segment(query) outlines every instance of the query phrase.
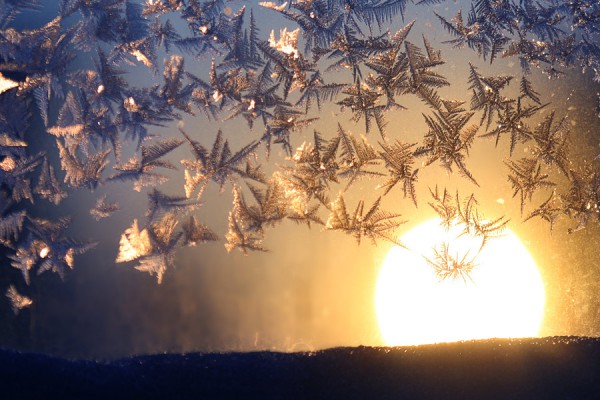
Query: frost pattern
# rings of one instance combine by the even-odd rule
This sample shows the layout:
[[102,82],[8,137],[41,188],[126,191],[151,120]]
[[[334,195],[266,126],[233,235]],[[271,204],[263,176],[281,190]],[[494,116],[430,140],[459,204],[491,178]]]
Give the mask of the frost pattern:
[[[173,264],[178,249],[224,238],[226,250],[266,251],[263,241],[269,230],[286,221],[347,233],[359,243],[365,238],[376,243],[382,240],[397,244],[398,229],[403,223],[397,208],[387,211],[387,201],[398,193],[416,208],[418,185],[430,186],[429,204],[448,226],[461,220],[468,232],[481,238],[482,246],[499,234],[509,221],[505,216],[483,219],[474,195],[464,198],[419,179],[425,170],[438,165],[475,186],[484,185],[469,158],[474,142],[486,137],[510,144],[504,169],[526,221],[536,217],[548,222],[551,230],[558,219],[573,221],[569,233],[584,229],[592,222],[600,222],[600,166],[597,159],[574,162],[569,143],[571,129],[559,104],[555,109],[535,88],[530,77],[537,68],[554,80],[574,68],[590,70],[600,82],[599,14],[597,0],[553,1],[476,0],[468,10],[457,10],[453,16],[437,15],[437,22],[452,35],[451,46],[472,48],[476,55],[491,63],[502,57],[515,59],[522,69],[514,75],[491,75],[482,67],[468,66],[469,99],[443,99],[438,90],[454,84],[441,73],[447,44],[411,37],[412,20],[395,32],[388,30],[393,21],[403,20],[410,10],[442,1],[374,0],[292,0],[284,3],[260,2],[255,10],[282,15],[291,25],[263,37],[251,5],[229,6],[235,2],[159,0],[145,2],[94,0],[85,2],[61,0],[59,14],[44,26],[20,31],[11,26],[16,14],[35,8],[36,2],[8,2],[0,16],[0,52],[3,64],[0,79],[0,242],[8,265],[19,270],[28,285],[32,275],[50,271],[63,275],[75,265],[75,256],[93,248],[94,243],[69,237],[70,217],[52,220],[30,216],[27,206],[37,200],[57,206],[73,192],[126,184],[148,200],[144,221],[135,219],[121,235],[116,263],[132,262],[139,269],[157,277],[159,284]],[[234,192],[227,232],[215,232],[196,217],[210,185]],[[154,127],[171,127],[185,115],[213,121],[241,119],[257,136],[233,141],[234,132],[173,129],[170,137],[156,137]],[[411,95],[425,104],[420,142],[405,143],[388,125],[388,118],[404,111]],[[476,259],[455,257],[440,246],[430,263],[442,276],[467,276],[450,265],[474,265]],[[56,144],[46,152],[34,154],[25,135],[35,114],[41,118],[45,134]],[[339,113],[335,130],[305,135],[320,117],[325,106]],[[119,213],[120,206],[101,195],[89,214],[98,221]],[[345,201],[360,193],[357,186],[375,181],[376,201],[352,200],[356,207],[348,209]],[[156,79],[151,86],[137,86],[126,79],[126,72],[148,70]],[[185,70],[190,59],[211,60],[205,76],[197,76]],[[6,294],[17,311],[32,303],[11,285]],[[158,188],[178,173],[185,183],[180,195]],[[72,67],[78,52],[93,60],[93,66],[80,70]],[[516,146],[528,146],[532,157],[515,158]],[[532,204],[536,192],[551,194],[542,204]],[[190,29],[185,34],[172,22],[178,17]],[[540,110],[548,110],[540,124],[533,118]],[[287,157],[272,161],[277,146]],[[510,97],[510,86],[518,85],[519,95]],[[136,153],[123,158],[124,149],[133,147]],[[158,59],[163,50],[168,55],[161,64]],[[563,178],[560,184],[550,178],[559,175]]]

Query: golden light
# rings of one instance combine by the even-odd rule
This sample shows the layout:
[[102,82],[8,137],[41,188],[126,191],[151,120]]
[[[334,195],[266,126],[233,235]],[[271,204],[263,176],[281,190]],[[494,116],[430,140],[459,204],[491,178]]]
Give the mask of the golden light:
[[[378,277],[375,296],[376,313],[383,338],[388,345],[412,345],[489,338],[528,337],[538,335],[544,312],[545,294],[543,283],[535,261],[518,237],[507,228],[501,236],[490,239],[481,249],[482,239],[468,235],[460,235],[463,230],[460,225],[447,230],[440,225],[440,220],[430,220],[414,228],[402,237],[401,241],[408,249],[395,246],[387,255]],[[441,280],[425,257],[432,261],[435,255],[434,249],[443,244],[448,243],[448,255],[457,259],[474,259],[475,267],[470,271],[469,278],[450,277]]]

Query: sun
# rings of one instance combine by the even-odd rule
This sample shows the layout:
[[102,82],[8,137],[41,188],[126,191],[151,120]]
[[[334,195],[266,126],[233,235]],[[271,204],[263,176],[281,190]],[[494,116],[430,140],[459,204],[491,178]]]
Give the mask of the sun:
[[[425,222],[405,234],[400,240],[408,249],[397,246],[391,249],[386,257],[378,277],[375,296],[375,305],[377,317],[383,338],[388,345],[413,345],[488,338],[529,337],[538,335],[543,318],[545,302],[545,292],[543,282],[534,259],[516,235],[507,229],[499,236],[488,241],[481,248],[481,239],[468,235],[461,235],[463,228],[459,225],[446,230],[437,219]],[[469,261],[474,266],[467,276],[457,275],[441,279],[433,266],[436,253],[441,254],[444,247],[449,259]]]

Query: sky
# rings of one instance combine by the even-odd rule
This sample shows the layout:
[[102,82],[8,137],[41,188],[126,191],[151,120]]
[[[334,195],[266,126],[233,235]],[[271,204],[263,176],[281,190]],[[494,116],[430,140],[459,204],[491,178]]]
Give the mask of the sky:
[[[375,284],[381,264],[393,244],[381,240],[375,245],[364,239],[359,246],[353,238],[340,232],[325,231],[318,225],[309,228],[287,221],[268,231],[264,245],[270,252],[226,252],[224,240],[179,250],[174,268],[167,271],[160,286],[154,277],[134,269],[132,263],[115,264],[121,235],[135,219],[142,220],[147,201],[145,194],[134,192],[128,183],[101,186],[93,192],[76,191],[57,208],[43,201],[31,207],[36,214],[56,216],[68,213],[74,216],[72,232],[81,238],[99,241],[96,248],[76,258],[76,267],[62,280],[55,274],[38,275],[27,290],[36,303],[15,317],[7,304],[1,306],[0,347],[24,349],[70,357],[107,359],[147,353],[273,350],[282,351],[305,351],[338,346],[383,345],[373,306]],[[509,156],[506,137],[496,147],[493,139],[477,139],[467,161],[482,187],[434,165],[420,170],[417,188],[418,208],[396,188],[382,200],[382,208],[398,211],[407,222],[398,231],[398,236],[436,214],[428,205],[430,189],[438,185],[465,195],[475,192],[485,216],[505,216],[511,220],[509,227],[522,239],[538,264],[548,296],[541,335],[600,335],[600,315],[598,251],[594,245],[600,233],[596,224],[571,235],[565,233],[574,221],[560,220],[551,234],[543,220],[522,221],[518,195],[513,198],[503,162]],[[473,63],[483,75],[508,74],[516,76],[506,94],[517,95],[521,71],[514,59],[500,59],[490,66],[469,49],[455,49],[445,41],[452,38],[442,29],[432,10],[450,18],[466,3],[448,1],[432,7],[409,4],[404,20],[390,25],[392,33],[414,19],[415,24],[407,39],[421,47],[424,33],[446,62],[438,71],[452,84],[439,90],[441,97],[469,102],[468,63]],[[599,121],[592,107],[599,86],[590,75],[571,70],[561,81],[550,80],[534,68],[530,78],[543,100],[552,104],[531,120],[540,120],[553,109],[571,125],[571,141],[574,161],[593,158],[598,148]],[[178,126],[207,147],[211,144],[220,128],[235,150],[262,135],[261,123],[250,130],[241,118],[231,121],[209,121],[200,113],[154,131],[163,136],[178,136]],[[388,116],[387,136],[410,143],[420,141],[427,130],[422,115],[431,112],[416,97],[408,95],[398,100],[407,110],[392,111]],[[313,128],[332,138],[339,124],[357,136],[365,134],[363,122],[352,122],[350,113],[333,104],[322,108],[315,123],[292,136],[293,149],[312,139]],[[232,203],[231,184],[222,193],[213,183],[204,194],[196,217],[223,237],[227,230],[227,216]],[[262,38],[267,38],[271,30],[296,27],[254,2],[245,2],[254,10]],[[376,180],[359,180],[345,195],[351,210],[360,198],[370,205],[379,195]],[[98,197],[105,194],[122,205],[121,211],[97,223],[88,213]],[[262,146],[256,154],[269,173],[290,162],[277,145],[267,161]],[[181,165],[160,189],[173,194],[183,194],[183,169]],[[126,76],[131,83],[146,85],[150,80],[159,84],[163,78],[134,67]],[[186,70],[207,77],[210,59],[186,58]],[[38,24],[51,19],[52,10],[41,10],[34,19],[17,19],[15,25]],[[175,161],[192,157],[186,143],[169,156]],[[348,81],[351,77],[345,70],[325,75],[334,80]],[[374,146],[381,139],[375,129],[366,136]],[[548,191],[534,195],[534,204],[538,204],[548,196]],[[78,60],[79,69],[89,65],[89,59]],[[333,197],[344,188],[344,184],[331,191]],[[526,153],[527,148],[517,147],[516,152]],[[234,1],[231,6],[234,11],[241,5]]]

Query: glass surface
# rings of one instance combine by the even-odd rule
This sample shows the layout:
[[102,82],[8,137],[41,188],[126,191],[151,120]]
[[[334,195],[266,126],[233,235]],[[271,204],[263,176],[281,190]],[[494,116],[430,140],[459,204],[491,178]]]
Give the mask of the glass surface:
[[[1,265],[0,346],[77,358],[111,359],[135,354],[269,350],[300,351],[345,346],[395,344],[382,335],[376,305],[378,282],[384,261],[403,236],[439,217],[457,233],[451,238],[434,241],[414,257],[435,285],[479,286],[476,277],[486,268],[484,252],[494,247],[494,266],[522,261],[507,256],[524,250],[534,261],[536,282],[510,264],[493,290],[499,315],[505,300],[509,322],[515,288],[532,287],[541,313],[541,325],[533,334],[599,336],[598,248],[600,87],[599,8],[597,1],[393,1],[293,0],[288,2],[148,0],[144,3],[101,1],[14,6],[7,4],[0,20],[0,116]],[[438,317],[420,296],[386,306],[399,314],[416,313],[418,318],[396,321],[401,324]],[[521,245],[497,250],[494,243],[509,234]],[[481,336],[466,326],[458,340]],[[442,308],[453,304],[453,296],[437,297]],[[457,319],[419,329],[444,329]],[[408,290],[412,283],[401,281],[397,290]],[[466,248],[456,243],[473,236]],[[432,240],[434,231],[416,241]],[[482,301],[475,295],[463,304]],[[400,268],[410,257],[395,261]]]

